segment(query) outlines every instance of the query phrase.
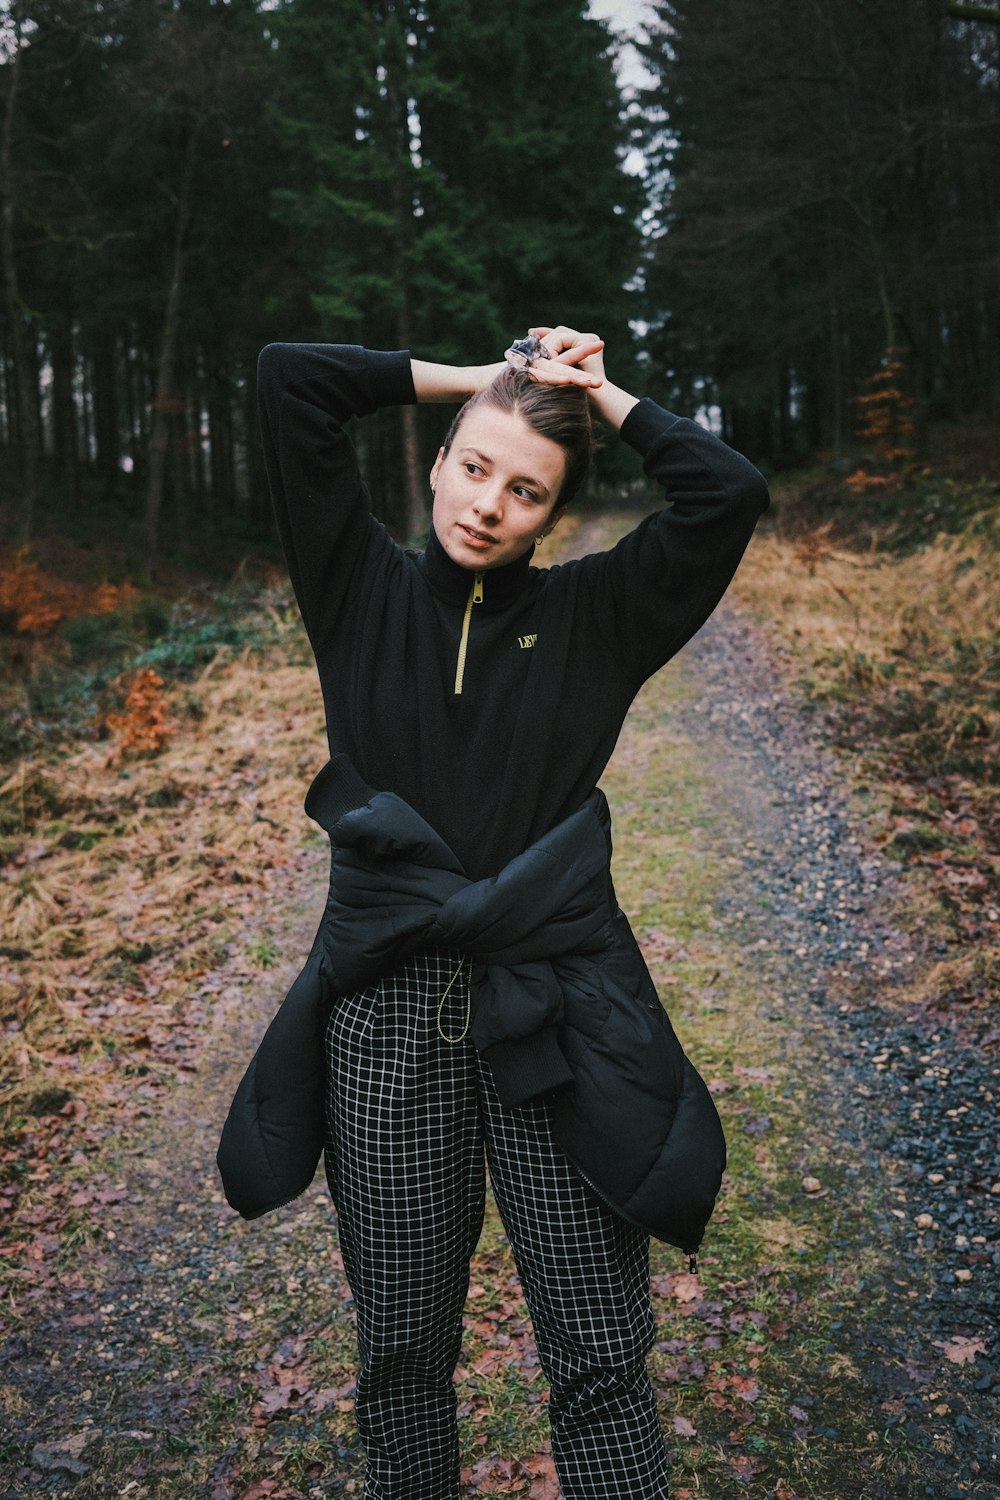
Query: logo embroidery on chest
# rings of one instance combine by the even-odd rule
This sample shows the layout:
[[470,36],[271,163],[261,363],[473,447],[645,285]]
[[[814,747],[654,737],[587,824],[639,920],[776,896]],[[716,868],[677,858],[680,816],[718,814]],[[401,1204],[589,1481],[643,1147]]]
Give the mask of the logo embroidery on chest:
[[538,638],[537,633],[523,635],[518,637],[518,644],[521,650],[534,648]]

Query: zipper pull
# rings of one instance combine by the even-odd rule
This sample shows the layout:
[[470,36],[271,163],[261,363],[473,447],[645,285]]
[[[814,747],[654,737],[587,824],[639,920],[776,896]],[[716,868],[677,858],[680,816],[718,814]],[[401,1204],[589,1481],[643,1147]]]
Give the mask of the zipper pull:
[[690,1254],[688,1257],[688,1272],[692,1275],[697,1275],[697,1254]]
[[463,621],[456,671],[454,690],[455,695],[461,695],[463,687],[470,623],[474,604],[483,603],[483,573],[477,572],[467,600]]

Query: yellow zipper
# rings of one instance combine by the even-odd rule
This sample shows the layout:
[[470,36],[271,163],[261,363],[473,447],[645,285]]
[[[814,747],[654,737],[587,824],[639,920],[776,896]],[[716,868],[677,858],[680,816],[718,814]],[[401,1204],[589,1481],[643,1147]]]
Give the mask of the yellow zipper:
[[473,606],[483,601],[483,574],[477,571],[466,603],[457,663],[454,690],[455,695],[462,693],[467,652],[469,631]]

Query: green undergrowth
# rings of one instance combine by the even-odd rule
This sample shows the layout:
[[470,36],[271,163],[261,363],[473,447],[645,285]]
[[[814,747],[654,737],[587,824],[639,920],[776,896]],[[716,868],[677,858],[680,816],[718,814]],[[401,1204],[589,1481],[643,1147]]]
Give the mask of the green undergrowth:
[[898,486],[853,490],[840,477],[822,469],[782,475],[771,483],[773,508],[765,525],[775,526],[786,536],[797,536],[822,526],[834,540],[860,550],[907,555],[929,546],[940,536],[988,537],[995,534],[1000,488],[995,477],[961,477],[930,467],[912,467]]
[[23,754],[57,753],[69,742],[103,737],[104,715],[120,709],[128,683],[145,667],[157,672],[168,688],[193,681],[218,656],[267,653],[290,633],[300,647],[296,659],[307,660],[308,644],[298,628],[297,612],[288,599],[286,587],[243,573],[222,584],[201,584],[172,596],[164,590],[141,593],[134,603],[101,614],[82,614],[62,619],[51,633],[33,642],[17,631],[14,616],[0,615],[0,666],[4,670],[0,696],[0,767]]

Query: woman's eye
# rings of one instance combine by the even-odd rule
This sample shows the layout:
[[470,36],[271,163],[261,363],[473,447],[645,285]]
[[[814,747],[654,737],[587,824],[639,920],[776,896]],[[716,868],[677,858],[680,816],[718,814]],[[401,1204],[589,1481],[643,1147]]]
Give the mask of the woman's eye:
[[464,466],[469,474],[479,474],[483,472],[480,466],[470,461],[466,461]]
[[521,498],[533,502],[538,501],[538,496],[533,492],[522,487],[517,487],[515,493]]

